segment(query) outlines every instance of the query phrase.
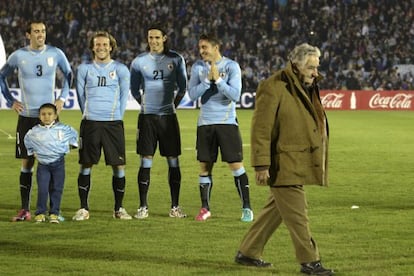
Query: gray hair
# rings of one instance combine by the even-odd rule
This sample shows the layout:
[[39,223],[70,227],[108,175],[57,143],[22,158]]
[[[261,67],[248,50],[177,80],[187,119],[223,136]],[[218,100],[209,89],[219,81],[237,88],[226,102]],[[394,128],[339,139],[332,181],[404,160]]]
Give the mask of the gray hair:
[[306,43],[303,43],[297,46],[289,53],[288,58],[292,63],[297,65],[299,67],[303,67],[307,61],[309,56],[317,56],[318,58],[322,55],[318,47],[313,46]]

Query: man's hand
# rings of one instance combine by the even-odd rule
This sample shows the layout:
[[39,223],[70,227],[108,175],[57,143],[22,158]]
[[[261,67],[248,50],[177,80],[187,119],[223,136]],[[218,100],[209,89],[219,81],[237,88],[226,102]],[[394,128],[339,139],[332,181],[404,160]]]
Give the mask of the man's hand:
[[215,81],[219,78],[219,74],[218,69],[215,63],[216,62],[212,62],[211,64],[211,68],[209,73],[208,75],[208,79],[211,81]]
[[59,99],[55,101],[55,105],[57,110],[58,115],[63,108],[64,102],[64,101],[60,99]]
[[267,186],[268,184],[268,180],[270,176],[269,173],[268,169],[264,169],[266,170],[256,170],[256,184],[262,186]]
[[20,103],[22,102],[20,102],[16,100],[17,101],[14,101],[11,108],[16,111],[16,112],[20,114],[22,111],[23,113],[24,108],[22,104]]

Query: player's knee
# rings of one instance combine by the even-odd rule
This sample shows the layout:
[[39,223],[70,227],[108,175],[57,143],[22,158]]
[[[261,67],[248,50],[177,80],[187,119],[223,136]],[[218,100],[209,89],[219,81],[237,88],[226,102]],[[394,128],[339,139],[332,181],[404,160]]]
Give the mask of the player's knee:
[[125,177],[125,169],[123,167],[117,166],[113,166],[112,168],[113,172],[113,176],[117,178],[121,178]]
[[85,167],[81,166],[80,170],[80,174],[83,175],[90,175],[91,173],[91,167]]
[[28,168],[21,167],[21,172],[24,173],[33,173],[34,169],[34,167]]
[[243,166],[237,169],[233,169],[232,172],[232,173],[234,177],[238,177],[242,175],[246,172],[244,167]]
[[169,167],[175,168],[179,167],[179,161],[178,157],[175,157],[171,158],[167,158],[167,162]]
[[142,157],[141,160],[141,167],[144,168],[151,168],[152,166],[153,161],[152,158]]

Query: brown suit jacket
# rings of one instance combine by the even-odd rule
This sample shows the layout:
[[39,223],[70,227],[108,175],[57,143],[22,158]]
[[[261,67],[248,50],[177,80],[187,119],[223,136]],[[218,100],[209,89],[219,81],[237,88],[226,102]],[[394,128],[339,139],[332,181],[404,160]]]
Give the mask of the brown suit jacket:
[[299,80],[292,70],[290,63],[286,68],[278,71],[259,84],[256,94],[255,108],[251,124],[251,164],[255,167],[268,167],[270,176],[268,184],[272,186],[295,185],[328,185],[327,171],[328,143],[328,125],[325,113],[319,97],[319,90],[315,82],[310,94],[305,92]]

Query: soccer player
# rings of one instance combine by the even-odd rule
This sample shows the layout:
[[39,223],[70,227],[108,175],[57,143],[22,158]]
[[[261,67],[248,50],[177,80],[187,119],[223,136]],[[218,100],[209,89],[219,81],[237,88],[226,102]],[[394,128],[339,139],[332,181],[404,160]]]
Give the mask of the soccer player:
[[41,123],[35,126],[27,132],[24,138],[24,142],[29,156],[35,156],[38,161],[37,171],[36,175],[38,187],[37,209],[35,213],[35,222],[42,222],[46,221],[46,217],[48,197],[50,195],[49,223],[59,223],[60,213],[60,205],[64,186],[65,176],[65,154],[69,152],[71,146],[78,147],[78,133],[74,128],[57,121],[57,110],[56,106],[50,103],[46,103],[41,106],[39,116]]
[[[42,104],[47,103],[54,103],[59,114],[69,93],[69,89],[72,81],[72,71],[69,63],[64,53],[58,48],[45,44],[46,36],[46,25],[42,22],[34,21],[29,23],[26,32],[26,38],[30,41],[28,46],[22,48],[17,50],[10,55],[6,63],[0,71],[0,87],[4,97],[7,101],[8,105],[19,114],[17,126],[16,141],[16,158],[21,159],[20,185],[21,203],[21,209],[16,216],[12,218],[12,221],[23,221],[31,219],[30,208],[30,196],[32,184],[32,175],[34,163],[34,156],[28,156],[26,148],[24,144],[24,137],[28,130],[39,123],[39,109]],[[18,71],[18,78],[21,91],[21,100],[18,100],[13,97],[6,82],[7,77],[17,69]],[[56,99],[55,92],[55,81],[57,68],[59,68],[63,74],[63,83],[60,95]]]
[[161,156],[166,157],[169,169],[168,178],[170,188],[171,204],[170,217],[181,218],[186,217],[179,205],[179,199],[181,180],[181,175],[178,157],[181,153],[180,131],[176,113],[176,108],[185,94],[187,83],[187,78],[185,62],[182,56],[168,47],[166,31],[160,23],[155,23],[147,29],[148,51],[135,58],[131,65],[131,93],[141,106],[141,110],[138,119],[137,152],[140,156],[141,162],[138,174],[138,185],[140,204],[135,218],[142,219],[148,217],[148,203],[147,198],[150,182],[150,171],[152,166],[153,158],[158,143]]
[[80,141],[79,156],[80,172],[78,178],[78,189],[80,201],[80,208],[73,217],[73,220],[80,221],[89,219],[89,207],[88,198],[91,185],[91,170],[94,164],[98,164],[103,148],[106,165],[111,165],[113,170],[112,185],[115,200],[113,218],[126,220],[132,218],[122,206],[125,189],[125,166],[126,162],[125,149],[125,141],[123,119],[126,107],[129,90],[130,78],[128,67],[112,59],[111,54],[117,49],[117,43],[113,36],[103,31],[98,31],[90,38],[89,47],[92,53],[93,59],[92,63],[82,64],[77,68],[76,87],[79,104],[83,117],[80,127]]
[[201,104],[197,130],[197,158],[200,162],[199,184],[201,200],[201,209],[195,220],[202,221],[206,220],[211,216],[209,203],[213,182],[212,171],[218,155],[218,148],[220,148],[222,161],[226,161],[234,177],[234,182],[242,202],[242,213],[241,220],[245,222],[253,221],[253,213],[250,206],[249,187],[249,181],[243,164],[242,143],[236,116],[236,103],[240,97],[242,85],[241,70],[238,63],[222,55],[220,51],[220,40],[213,34],[201,34],[198,46],[202,59],[195,62],[191,69],[191,77],[189,83],[189,97],[193,100],[201,99]]

